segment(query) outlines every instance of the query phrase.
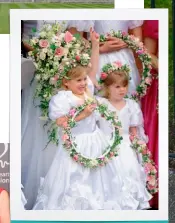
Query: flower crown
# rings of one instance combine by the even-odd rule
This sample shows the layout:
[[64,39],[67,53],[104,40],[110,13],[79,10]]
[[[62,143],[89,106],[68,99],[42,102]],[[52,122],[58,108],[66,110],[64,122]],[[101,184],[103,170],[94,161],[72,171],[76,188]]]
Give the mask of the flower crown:
[[79,34],[72,35],[69,31],[63,31],[63,27],[58,23],[52,25],[48,24],[44,25],[38,34],[38,37],[35,37],[30,40],[31,44],[35,51],[30,52],[28,56],[32,56],[34,63],[36,67],[36,79],[40,81],[40,83],[47,84],[52,85],[57,88],[61,87],[63,77],[68,79],[67,74],[70,69],[79,65],[87,67],[90,62],[90,45],[83,40]]
[[122,65],[123,64],[119,61],[115,61],[117,62],[109,63],[103,66],[101,75],[100,76],[100,83],[103,83],[104,81],[112,72],[117,71],[125,71],[128,77],[129,80],[130,78],[129,74],[130,70],[129,65],[126,64]]

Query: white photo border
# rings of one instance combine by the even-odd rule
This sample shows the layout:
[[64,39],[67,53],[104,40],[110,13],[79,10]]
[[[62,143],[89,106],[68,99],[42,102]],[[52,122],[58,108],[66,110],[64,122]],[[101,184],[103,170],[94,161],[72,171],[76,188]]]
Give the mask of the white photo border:
[[[164,220],[168,220],[168,9],[162,9],[97,9],[52,9],[24,10],[26,9],[17,10],[10,10],[10,138],[11,146],[10,151],[11,165],[10,169],[11,173],[10,190],[11,188],[11,220],[34,220],[67,221],[113,221]],[[104,14],[107,20],[159,20],[159,186],[160,190],[159,195],[159,210],[121,211],[56,211],[44,211],[22,210],[21,207],[21,53],[19,52],[21,47],[21,20],[72,20],[72,18],[75,20],[104,20]]]

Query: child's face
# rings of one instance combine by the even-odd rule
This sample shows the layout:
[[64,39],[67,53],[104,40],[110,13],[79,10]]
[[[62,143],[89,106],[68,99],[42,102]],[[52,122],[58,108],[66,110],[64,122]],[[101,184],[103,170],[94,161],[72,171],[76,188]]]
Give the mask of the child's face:
[[79,95],[84,94],[85,90],[86,92],[87,82],[87,77],[86,73],[83,73],[82,75],[77,78],[73,79],[67,81],[66,85],[68,88],[70,90],[75,94]]
[[122,100],[124,98],[128,91],[128,86],[123,86],[123,84],[115,83],[111,85],[110,85],[108,89],[109,89],[109,99],[118,100]]

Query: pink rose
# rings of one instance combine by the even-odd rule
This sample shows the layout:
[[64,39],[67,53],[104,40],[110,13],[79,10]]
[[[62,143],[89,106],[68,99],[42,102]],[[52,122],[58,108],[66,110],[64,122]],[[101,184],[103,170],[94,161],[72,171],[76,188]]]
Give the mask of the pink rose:
[[127,34],[124,30],[122,33],[123,36],[126,36]]
[[153,190],[155,187],[149,184],[148,183],[148,188],[149,190]]
[[73,108],[73,109],[70,110],[69,113],[70,116],[74,116],[76,111],[77,110]]
[[78,61],[82,60],[81,59],[79,55],[76,55],[75,59]]
[[73,158],[75,161],[78,161],[78,155],[74,155]]
[[101,72],[101,80],[105,80],[106,79],[108,75],[107,74],[103,72],[102,74]]
[[68,43],[72,41],[73,37],[73,36],[68,30],[65,34],[64,39],[66,43]]
[[71,142],[68,140],[66,140],[65,143],[67,149],[71,146]]
[[51,77],[50,80],[50,84],[55,85],[56,83],[56,81],[54,77]]
[[152,164],[150,163],[146,163],[144,167],[146,173],[148,173],[154,168]]
[[146,155],[147,153],[147,149],[144,149],[142,152],[143,155]]
[[133,92],[132,95],[133,97],[138,96],[138,93],[137,92]]
[[155,177],[151,175],[149,176],[147,176],[147,180],[149,183],[148,184],[152,186],[154,186],[156,183]]
[[146,84],[151,85],[152,79],[149,77],[148,76],[145,80]]
[[58,47],[60,48],[56,48],[55,52],[55,56],[59,56],[60,57],[64,55],[64,48],[62,47]]
[[122,63],[120,61],[117,61],[113,63],[115,64],[119,67],[117,68],[120,68],[122,67]]
[[138,54],[139,55],[144,54],[144,50],[139,50],[135,52]]
[[59,79],[59,75],[55,75],[54,78],[55,82],[56,81]]
[[65,141],[69,139],[69,136],[66,134],[65,133],[62,137],[62,140]]
[[47,40],[40,40],[39,42],[39,46],[42,48],[46,48],[50,45],[49,44]]

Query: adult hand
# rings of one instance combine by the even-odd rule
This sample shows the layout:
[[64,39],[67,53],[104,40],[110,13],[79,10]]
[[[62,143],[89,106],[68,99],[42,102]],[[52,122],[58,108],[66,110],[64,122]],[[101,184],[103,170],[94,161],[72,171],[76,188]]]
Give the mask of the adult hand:
[[121,49],[127,48],[127,44],[123,41],[118,38],[114,37],[108,36],[107,41],[102,43],[100,43],[100,53],[107,53],[117,51]]

